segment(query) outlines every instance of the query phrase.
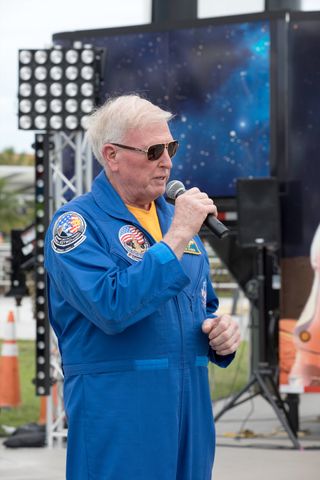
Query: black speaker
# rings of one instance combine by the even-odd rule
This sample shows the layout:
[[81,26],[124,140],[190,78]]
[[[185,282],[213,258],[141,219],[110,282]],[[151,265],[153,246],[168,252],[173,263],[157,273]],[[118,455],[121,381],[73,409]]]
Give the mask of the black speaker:
[[251,247],[260,244],[277,248],[280,246],[280,214],[279,185],[278,180],[274,178],[264,178],[250,179],[246,178],[237,180],[237,196],[238,226],[239,242],[241,246]]

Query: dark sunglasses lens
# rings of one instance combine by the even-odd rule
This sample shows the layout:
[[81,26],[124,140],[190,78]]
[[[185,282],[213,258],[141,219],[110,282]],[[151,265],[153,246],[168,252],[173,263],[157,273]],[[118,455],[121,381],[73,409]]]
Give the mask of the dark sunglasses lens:
[[168,153],[171,159],[176,153],[179,145],[177,141],[173,141],[168,144]]
[[149,147],[147,155],[149,160],[158,160],[164,151],[165,147],[163,144],[158,144]]
[[[149,147],[147,155],[149,160],[158,160],[164,152],[165,146],[164,144],[158,144]],[[173,141],[168,144],[168,153],[171,159],[176,153],[179,145],[178,141]]]

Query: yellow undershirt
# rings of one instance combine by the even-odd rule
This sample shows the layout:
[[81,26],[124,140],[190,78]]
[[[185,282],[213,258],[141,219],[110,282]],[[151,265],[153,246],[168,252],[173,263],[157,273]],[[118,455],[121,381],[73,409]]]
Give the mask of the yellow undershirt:
[[151,234],[154,239],[158,242],[162,240],[162,234],[157,213],[156,209],[155,202],[153,201],[149,210],[147,210],[131,206],[132,205],[126,205],[129,211],[133,214],[143,227],[147,231]]

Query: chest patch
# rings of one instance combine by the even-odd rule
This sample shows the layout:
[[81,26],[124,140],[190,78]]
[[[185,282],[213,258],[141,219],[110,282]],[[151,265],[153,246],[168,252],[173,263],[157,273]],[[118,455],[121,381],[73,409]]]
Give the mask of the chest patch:
[[61,215],[57,220],[54,225],[53,232],[53,238],[51,242],[52,248],[58,253],[65,253],[70,251],[74,249],[82,243],[86,238],[85,234],[86,228],[86,223],[82,216],[75,212],[66,212]]
[[194,239],[191,239],[188,244],[184,251],[184,253],[192,254],[197,255],[201,255],[201,252]]
[[136,227],[132,225],[126,225],[120,228],[118,236],[121,244],[126,251],[128,256],[132,259],[139,262],[142,258],[144,253],[150,248],[150,244],[148,240],[144,234]]

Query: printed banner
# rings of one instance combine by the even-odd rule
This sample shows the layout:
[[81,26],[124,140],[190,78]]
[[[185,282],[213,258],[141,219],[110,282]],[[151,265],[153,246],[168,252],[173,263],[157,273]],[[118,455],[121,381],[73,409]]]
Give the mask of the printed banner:
[[[313,280],[308,298],[300,315],[298,318],[282,318],[280,321],[279,342],[280,382],[280,392],[287,393],[320,392],[320,224],[312,240],[310,260],[313,271]],[[295,279],[298,286],[302,279],[298,274]],[[286,289],[285,278],[283,280],[283,288]]]

